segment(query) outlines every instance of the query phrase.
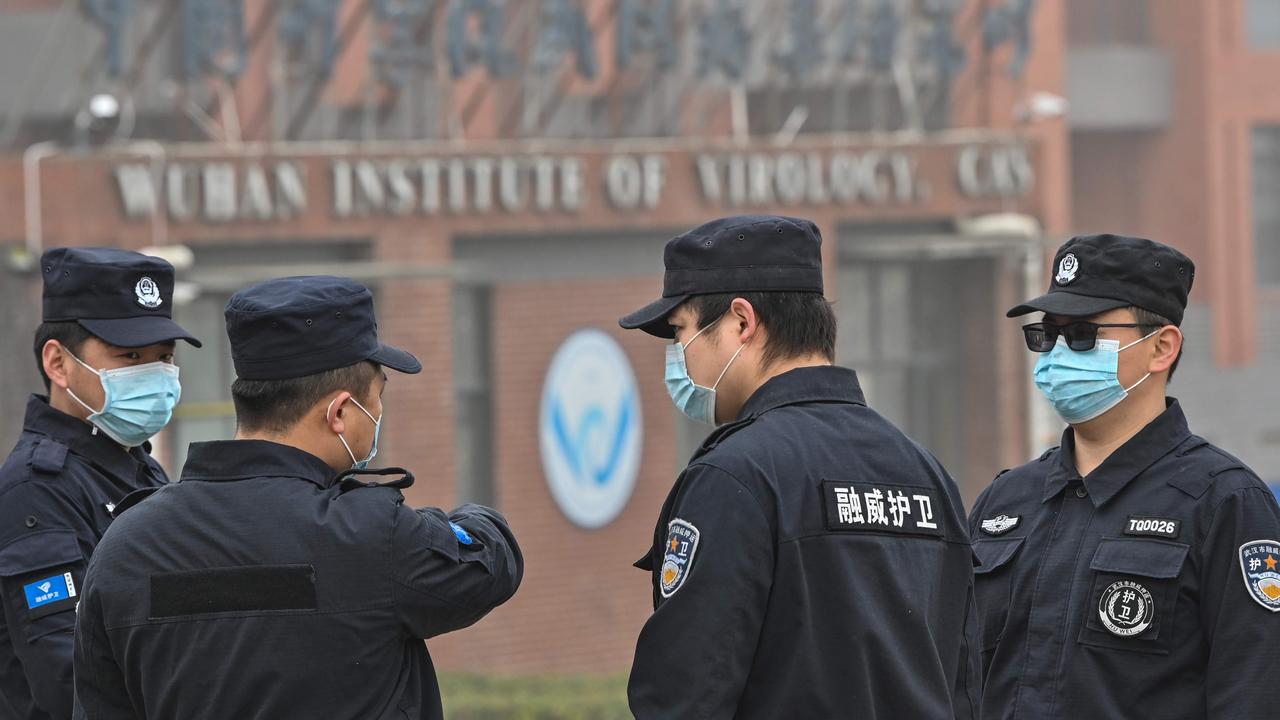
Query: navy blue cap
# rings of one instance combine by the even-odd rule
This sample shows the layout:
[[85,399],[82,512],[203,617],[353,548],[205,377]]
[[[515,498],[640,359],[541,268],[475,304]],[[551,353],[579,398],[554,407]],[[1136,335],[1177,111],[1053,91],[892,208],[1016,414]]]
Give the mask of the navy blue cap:
[[654,336],[670,339],[675,335],[666,317],[693,295],[762,291],[823,293],[820,230],[811,220],[779,216],[731,216],[708,222],[669,241],[664,250],[665,275],[662,297],[619,320],[620,327],[627,329],[639,328]]
[[372,294],[368,288],[352,279],[332,276],[303,276],[272,279],[241,290],[231,297],[224,311],[234,366],[238,377],[247,380],[275,380],[302,377],[349,366],[367,360],[410,375],[421,371],[421,363],[411,353],[379,342]]
[[1108,234],[1074,237],[1058,249],[1052,266],[1048,293],[1011,308],[1006,315],[1014,317],[1037,311],[1069,317],[1090,317],[1112,309],[1127,307],[1137,307],[1157,314],[1176,325],[1181,323],[1195,275],[1195,265],[1187,256],[1170,246],[1147,239]]
[[201,342],[172,320],[173,293],[175,282],[174,267],[165,260],[130,251],[107,248],[57,248],[46,251],[41,258],[43,285],[42,319],[46,322],[75,321],[95,336],[112,345],[133,348],[182,339],[197,347],[201,347]]

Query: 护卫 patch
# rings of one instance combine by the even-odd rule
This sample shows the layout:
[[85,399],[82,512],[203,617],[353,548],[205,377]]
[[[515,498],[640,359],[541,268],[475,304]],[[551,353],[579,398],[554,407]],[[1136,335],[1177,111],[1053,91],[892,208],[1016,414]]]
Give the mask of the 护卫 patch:
[[822,484],[827,530],[834,531],[884,532],[941,537],[944,533],[935,514],[935,508],[942,509],[941,501],[935,489],[898,485],[827,481]]
[[29,614],[32,619],[55,613],[74,606],[77,590],[70,570],[38,579],[23,586]]
[[1154,618],[1155,608],[1151,593],[1141,584],[1127,580],[1121,580],[1113,583],[1103,591],[1099,604],[1099,616],[1104,627],[1113,634],[1120,637],[1132,637],[1140,634],[1149,628]]
[[1280,542],[1273,540],[1259,540],[1243,544],[1239,550],[1243,578],[1250,596],[1263,607],[1273,612],[1280,612],[1280,546]]
[[660,590],[663,597],[667,599],[680,589],[689,574],[698,544],[700,532],[692,523],[677,518],[670,521],[668,528],[668,534],[664,551],[664,558],[660,572]]

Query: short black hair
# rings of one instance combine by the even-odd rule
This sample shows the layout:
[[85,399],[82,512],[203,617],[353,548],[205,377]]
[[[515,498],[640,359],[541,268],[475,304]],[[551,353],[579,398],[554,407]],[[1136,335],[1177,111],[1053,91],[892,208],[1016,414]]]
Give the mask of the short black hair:
[[278,380],[249,380],[237,378],[232,385],[231,392],[239,428],[248,431],[286,432],[296,425],[313,406],[327,395],[344,390],[350,392],[362,401],[366,400],[374,381],[381,371],[381,366],[370,361],[361,361],[356,364],[301,377]]
[[[1129,308],[1135,319],[1135,323],[1142,325],[1146,329],[1154,330],[1169,325],[1175,325],[1171,321],[1163,316],[1156,313],[1139,307],[1134,306]],[[1178,356],[1175,359],[1168,372],[1168,380],[1171,381],[1182,356],[1182,348],[1180,347]]]
[[43,366],[43,349],[50,340],[56,340],[65,348],[73,354],[79,355],[85,343],[95,336],[76,321],[57,321],[55,322],[42,322],[36,329],[34,337],[34,352],[37,368],[43,381],[46,392],[51,391],[51,381],[45,372]]
[[832,305],[822,294],[809,292],[756,291],[752,292],[699,295],[690,298],[686,305],[697,314],[698,330],[705,328],[728,312],[734,299],[742,298],[752,305],[761,323],[768,330],[767,343],[763,351],[762,362],[766,368],[778,361],[817,353],[829,361],[834,361],[837,323]]

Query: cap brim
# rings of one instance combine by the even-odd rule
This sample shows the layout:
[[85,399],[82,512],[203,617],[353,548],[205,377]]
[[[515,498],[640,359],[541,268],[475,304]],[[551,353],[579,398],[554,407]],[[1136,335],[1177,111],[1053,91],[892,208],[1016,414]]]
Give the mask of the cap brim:
[[137,348],[170,341],[183,340],[198,348],[203,346],[201,342],[171,319],[163,316],[142,316],[138,317],[111,319],[77,319],[78,323],[95,336],[108,343],[119,347]]
[[405,374],[418,374],[422,369],[421,362],[412,354],[404,350],[385,344],[380,343],[379,348],[367,359],[378,364]]
[[667,319],[670,314],[691,296],[685,295],[670,297],[664,297],[650,303],[642,308],[619,319],[619,325],[625,329],[640,329],[647,333],[660,338],[671,339],[675,337],[674,332]]
[[1007,311],[1007,317],[1016,317],[1039,311],[1049,314],[1071,317],[1088,317],[1114,309],[1132,305],[1131,301],[1110,298],[1079,295],[1065,291],[1054,291],[1025,302]]

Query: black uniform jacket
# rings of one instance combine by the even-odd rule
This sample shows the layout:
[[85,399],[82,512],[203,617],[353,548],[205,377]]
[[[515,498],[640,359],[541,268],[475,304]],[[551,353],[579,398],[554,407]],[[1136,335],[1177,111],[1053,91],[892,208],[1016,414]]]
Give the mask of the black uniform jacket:
[[957,487],[933,457],[866,406],[854,372],[840,367],[811,367],[785,373],[767,382],[746,403],[739,420],[714,432],[671,489],[656,528],[651,552],[636,565],[652,570],[655,610],[640,634],[629,686],[630,707],[638,719],[934,719],[969,718],[975,706],[976,658],[971,642],[977,624],[972,614],[973,559]]
[[298,449],[264,441],[244,440],[193,444],[180,482],[163,488],[119,513],[90,564],[76,635],[75,664],[78,717],[181,719],[442,718],[442,708],[434,670],[423,639],[471,625],[514,594],[522,575],[523,559],[505,520],[493,510],[468,504],[448,515],[437,509],[410,510],[397,487],[350,479],[338,483],[324,461]]
[[981,561],[976,578],[982,642],[983,718],[1040,720],[1088,718],[1233,719],[1275,717],[1277,704],[1274,684],[1280,670],[1280,512],[1273,494],[1243,463],[1191,433],[1178,402],[1170,401],[1166,411],[1082,479],[1074,468],[1073,431],[1067,429],[1062,444],[1037,460],[1000,475],[978,500],[971,516],[975,552]]
[[23,431],[14,450],[0,468],[0,595],[4,607],[0,613],[0,719],[61,720],[71,717],[73,692],[72,677],[73,632],[86,566],[111,520],[111,509],[132,491],[168,483],[164,470],[147,454],[148,446],[126,450],[85,422],[50,407],[46,398],[34,395],[28,400]]

